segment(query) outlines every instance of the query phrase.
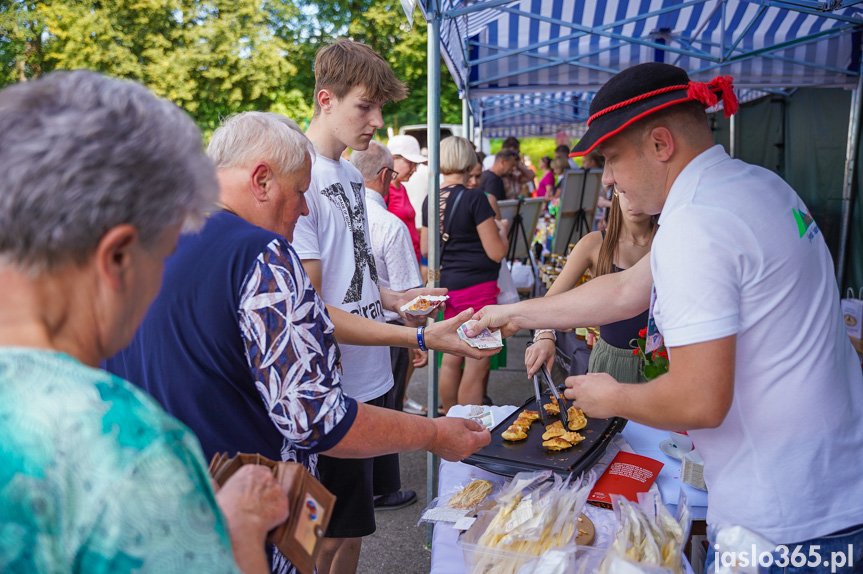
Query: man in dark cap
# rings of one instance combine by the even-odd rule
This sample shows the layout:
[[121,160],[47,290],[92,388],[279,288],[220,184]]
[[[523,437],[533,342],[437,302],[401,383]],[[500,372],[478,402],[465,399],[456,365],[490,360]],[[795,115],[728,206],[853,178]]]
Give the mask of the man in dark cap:
[[[799,196],[773,172],[730,158],[721,146],[715,146],[704,109],[722,101],[727,116],[737,110],[730,77],[719,77],[708,83],[691,82],[683,69],[652,62],[616,74],[597,94],[590,107],[589,130],[573,150],[576,157],[597,150],[605,159],[603,182],[627,197],[633,209],[660,216],[649,264],[644,261],[625,272],[604,276],[568,293],[509,306],[485,307],[475,328],[502,327],[506,335],[520,328],[560,328],[609,323],[651,309],[648,335],[665,342],[670,354],[670,372],[642,385],[622,385],[603,373],[568,378],[566,396],[591,417],[620,416],[661,429],[688,431],[704,460],[704,477],[709,489],[708,520],[711,535],[724,526],[741,525],[788,549],[800,544],[807,559],[836,550],[859,566],[863,553],[863,487],[857,468],[845,459],[863,452],[863,379],[858,361],[844,330],[831,256],[820,232]],[[774,557],[781,563],[784,556],[780,547]]]

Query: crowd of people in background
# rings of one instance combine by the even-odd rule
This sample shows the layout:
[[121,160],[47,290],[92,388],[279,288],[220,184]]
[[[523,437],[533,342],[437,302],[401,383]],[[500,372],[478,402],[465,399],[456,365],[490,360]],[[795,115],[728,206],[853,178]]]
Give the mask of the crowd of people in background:
[[[497,302],[498,287],[497,283],[501,262],[507,251],[509,222],[498,218],[487,196],[481,188],[466,187],[479,158],[469,140],[456,136],[451,136],[441,142],[440,168],[443,179],[440,190],[440,221],[430,223],[428,219],[428,196],[423,205],[423,226],[421,230],[421,247],[424,254],[428,253],[429,225],[437,225],[442,239],[440,256],[441,286],[447,288],[449,297],[444,314],[445,320],[469,308],[478,309]],[[447,354],[442,359],[439,382],[441,405],[444,413],[457,404],[482,404],[485,393],[484,384],[489,374],[490,358],[468,359]]]
[[[861,559],[861,482],[841,459],[863,443],[858,407],[863,403],[859,366],[842,331],[829,253],[816,227],[808,241],[778,246],[775,237],[799,238],[785,211],[806,209],[795,193],[775,175],[731,159],[711,139],[702,101],[673,102],[621,137],[629,100],[612,101],[621,82],[659,86],[638,100],[662,97],[690,83],[684,71],[662,64],[619,74],[590,106],[610,105],[598,126],[622,116],[615,128],[594,127],[575,147],[582,165],[574,164],[566,137],[534,170],[516,138],[506,138],[499,152],[484,157],[468,139],[451,135],[440,143],[440,174],[430,173],[418,140],[405,134],[377,143],[384,103],[405,99],[407,90],[380,56],[363,44],[341,39],[319,50],[315,62],[314,116],[304,134],[295,121],[275,113],[250,111],[224,118],[203,152],[201,133],[184,113],[139,85],[84,71],[56,73],[0,92],[0,303],[0,568],[14,572],[295,572],[295,567],[265,537],[288,516],[288,496],[264,465],[246,465],[219,489],[208,478],[207,461],[219,453],[245,452],[301,464],[338,498],[315,566],[320,574],[356,572],[363,538],[375,531],[375,511],[401,508],[417,501],[416,492],[401,489],[398,453],[420,449],[457,461],[490,443],[490,432],[471,419],[425,416],[428,408],[406,396],[413,370],[427,365],[429,348],[441,352],[439,416],[457,405],[488,404],[487,385],[496,350],[474,349],[459,338],[458,328],[472,317],[508,336],[522,328],[537,329],[524,361],[529,376],[555,359],[555,328],[602,324],[586,376],[567,379],[566,395],[591,416],[622,416],[661,428],[696,429],[711,487],[710,521],[752,524],[780,542],[849,543]],[[602,175],[593,230],[578,241],[546,298],[497,307],[510,230],[499,203],[524,196],[560,202],[565,172]],[[676,365],[660,382],[647,383],[629,342],[653,319],[661,325]],[[449,295],[440,320],[430,324],[401,310],[417,295]],[[440,288],[426,288],[430,235],[439,235]],[[784,343],[802,321],[821,336],[816,363],[800,338]],[[429,221],[428,181],[440,176],[439,221]],[[773,192],[753,198],[729,174]],[[801,439],[798,425],[812,413],[820,426]],[[813,472],[821,494],[799,501],[812,483]],[[587,270],[596,279],[586,288],[573,289]],[[751,487],[758,504],[738,494]],[[764,480],[750,485],[750,469]],[[734,205],[758,206],[741,214]]]
[[[392,155],[378,153],[374,173],[362,173],[340,155],[347,148],[365,151],[382,123],[381,106],[405,96],[404,88],[380,56],[362,44],[340,39],[317,54],[315,118],[305,135],[294,121],[274,113],[246,112],[225,119],[202,154],[201,133],[179,109],[137,85],[86,72],[59,73],[0,92],[1,159],[9,168],[0,177],[0,278],[5,290],[0,305],[0,563],[6,571],[275,572],[290,573],[296,568],[264,538],[287,517],[287,497],[267,466],[247,465],[216,492],[208,477],[206,461],[218,453],[250,453],[302,464],[338,497],[316,566],[319,572],[355,572],[362,538],[375,530],[374,508],[409,504],[416,496],[400,491],[397,452],[421,449],[458,461],[489,442],[489,432],[474,421],[457,418],[426,418],[398,412],[390,348],[433,349],[478,360],[495,353],[471,348],[456,333],[473,308],[427,327],[387,323],[404,304],[420,294],[442,295],[446,289],[421,289],[416,252],[401,218],[390,219],[406,267],[385,260],[379,271],[369,239],[368,205],[380,208],[396,177]],[[180,233],[187,222],[198,223],[198,232]],[[384,277],[404,290],[389,289],[379,278]]]
[[[472,143],[457,136],[442,141],[440,230],[449,238],[442,245],[442,289],[421,291],[428,248],[427,197],[419,211],[405,184],[428,162],[413,136],[394,136],[385,146],[371,139],[382,126],[381,105],[405,96],[404,88],[379,56],[362,44],[341,40],[320,51],[316,64],[315,116],[305,135],[293,120],[273,113],[247,112],[226,118],[211,138],[205,156],[197,151],[201,135],[180,111],[138,86],[84,72],[62,73],[2,92],[0,122],[5,122],[3,151],[12,150],[11,134],[28,141],[63,142],[49,166],[31,144],[5,163],[23,166],[7,172],[1,199],[5,214],[23,214],[4,223],[2,279],[7,287],[2,325],[3,421],[15,420],[14,441],[3,441],[3,483],[19,486],[0,495],[4,533],[14,524],[30,543],[0,557],[0,563],[17,568],[69,559],[86,564],[130,559],[147,571],[213,570],[214,563],[227,570],[290,572],[293,566],[274,548],[263,554],[263,535],[285,517],[286,499],[265,467],[248,466],[215,494],[205,477],[206,461],[218,453],[253,452],[273,460],[301,462],[339,498],[317,568],[321,572],[355,570],[363,537],[374,531],[374,510],[399,508],[417,501],[415,492],[400,490],[397,452],[421,448],[458,460],[488,442],[488,433],[470,421],[413,417],[396,411],[424,414],[428,409],[405,395],[412,371],[428,362],[427,348],[442,351],[441,401],[444,412],[454,405],[485,402],[491,352],[471,349],[454,332],[477,309],[496,302],[498,273],[508,245],[508,222],[501,218],[498,201],[535,192],[535,174],[511,137],[486,171]],[[156,538],[139,503],[154,497],[171,502],[159,519],[194,508],[205,531],[184,555],[186,531],[167,531]],[[441,321],[427,328],[398,311],[401,304],[419,293],[447,293],[451,296]],[[106,514],[71,515],[69,525],[100,536],[73,548],[50,518],[74,500],[76,507],[104,508]],[[185,480],[183,489],[171,488],[135,469],[148,464]],[[99,467],[88,468],[72,458],[101,444],[108,455]],[[21,194],[43,189],[42,210],[37,213]],[[34,402],[50,410],[62,424],[44,426]],[[85,120],[100,130],[87,137],[67,130]],[[37,513],[27,501],[37,494],[54,502]],[[45,227],[55,227],[56,242],[36,239]],[[179,233],[185,221],[200,221],[196,233]],[[63,450],[30,449],[46,439]],[[118,493],[118,499],[95,500],[105,489]],[[66,285],[64,298],[54,297],[59,284]]]
[[[508,225],[497,202],[521,196],[559,197],[554,175],[540,181],[513,137],[497,153],[483,158],[468,139],[452,136],[441,142],[440,221],[430,223],[421,185],[408,189],[411,180],[428,179],[427,161],[415,137],[394,135],[385,146],[371,139],[382,126],[381,106],[405,97],[405,89],[378,54],[361,44],[340,39],[320,51],[316,60],[315,115],[305,134],[293,120],[275,113],[247,112],[226,118],[212,135],[205,156],[197,150],[201,135],[180,111],[138,86],[84,72],[62,73],[0,93],[0,118],[6,135],[58,146],[49,166],[32,144],[4,163],[23,167],[7,172],[0,204],[22,217],[4,222],[2,279],[8,287],[0,326],[3,421],[14,421],[16,440],[2,444],[4,483],[14,485],[0,493],[1,529],[20,528],[28,543],[0,555],[0,563],[17,569],[67,560],[96,564],[132,560],[145,571],[224,570],[291,572],[294,567],[272,546],[264,553],[265,533],[285,518],[287,500],[265,467],[247,466],[216,493],[206,478],[206,461],[218,453],[252,452],[272,460],[301,462],[338,498],[317,565],[319,573],[355,571],[363,537],[375,531],[374,511],[400,508],[416,501],[416,492],[400,490],[398,452],[424,448],[449,459],[460,459],[488,442],[488,432],[466,419],[412,417],[428,408],[406,397],[412,371],[427,364],[429,348],[441,351],[440,415],[456,404],[485,404],[492,352],[469,348],[455,330],[481,307],[497,303],[499,272],[508,247]],[[418,293],[450,295],[441,320],[429,327],[399,310]],[[429,224],[442,234],[440,289],[424,289]],[[203,533],[187,545],[185,530],[154,533],[150,520],[169,520],[194,508]],[[105,513],[70,514],[69,525],[96,536],[72,546],[51,518],[74,501],[74,508],[103,508]],[[108,456],[93,469],[74,459],[98,444]],[[159,516],[143,511],[140,504],[154,498],[170,502]],[[571,165],[559,157],[541,163],[559,177]],[[182,488],[152,478],[144,468],[182,478]],[[44,208],[36,212],[23,193],[42,189]],[[69,128],[87,121],[99,130],[85,137]],[[55,227],[57,241],[36,239],[45,227]],[[39,417],[46,408],[63,424],[47,424]],[[28,503],[35,495],[53,501],[46,509]],[[195,233],[179,233],[185,221],[199,221]],[[630,266],[632,255],[626,250],[614,263]],[[32,449],[47,439],[60,450]],[[624,224],[621,235],[643,237]],[[108,490],[118,497],[98,498]]]

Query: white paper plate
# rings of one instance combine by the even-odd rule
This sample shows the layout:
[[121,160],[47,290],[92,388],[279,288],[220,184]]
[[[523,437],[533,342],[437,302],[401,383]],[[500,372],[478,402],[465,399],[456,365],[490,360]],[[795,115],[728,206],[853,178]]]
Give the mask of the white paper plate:
[[[400,308],[405,314],[419,317],[426,316],[434,312],[439,307],[441,303],[449,299],[449,295],[437,296],[426,295],[424,296],[419,296],[405,304]],[[432,304],[432,306],[424,310],[413,310],[409,308],[421,300],[425,300]]]

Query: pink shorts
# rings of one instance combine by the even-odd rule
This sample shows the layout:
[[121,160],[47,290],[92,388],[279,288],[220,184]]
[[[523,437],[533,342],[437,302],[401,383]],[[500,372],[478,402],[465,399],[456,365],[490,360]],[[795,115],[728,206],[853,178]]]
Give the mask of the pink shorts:
[[496,305],[499,289],[497,285],[497,281],[489,281],[469,287],[461,289],[448,291],[449,298],[446,302],[446,308],[444,311],[444,319],[451,319],[471,306],[475,312],[488,305]]

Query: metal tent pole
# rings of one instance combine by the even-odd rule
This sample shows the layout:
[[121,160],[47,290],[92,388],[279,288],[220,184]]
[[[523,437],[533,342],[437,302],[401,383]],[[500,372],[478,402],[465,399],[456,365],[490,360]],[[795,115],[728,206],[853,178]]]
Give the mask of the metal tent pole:
[[[469,81],[465,81],[463,93],[464,97],[463,104],[463,130],[465,138],[472,142],[474,141],[473,126],[473,117],[471,112],[470,97],[470,88]],[[468,68],[467,75],[469,79],[470,72]],[[468,61],[466,57],[464,61]]]
[[738,114],[733,114],[729,119],[729,155],[732,159],[737,157],[737,120]]
[[[439,0],[428,0],[428,6],[427,85],[428,89],[427,118],[429,188],[428,203],[429,238],[428,252],[428,287],[437,287],[439,283],[439,225],[440,163],[440,60],[440,34],[441,16]],[[435,417],[438,405],[438,381],[437,352],[430,350],[428,361],[428,417]],[[436,496],[439,460],[437,456],[429,452],[427,456],[427,500],[431,502]],[[427,545],[431,545],[434,526],[430,522],[427,527]]]
[[856,168],[856,157],[860,126],[861,104],[861,90],[863,90],[863,65],[861,65],[861,71],[858,77],[858,84],[852,95],[850,110],[843,185],[842,202],[842,213],[839,252],[837,262],[837,284],[841,291],[845,277],[845,271],[847,251],[847,246],[849,235],[853,193],[853,181]]
[[484,140],[483,127],[484,127],[483,120],[483,108],[481,99],[478,104],[479,108],[478,144],[478,148],[481,152],[483,149]]
[[469,105],[465,96],[462,100],[462,131],[463,137],[470,140],[471,139],[469,131]]

